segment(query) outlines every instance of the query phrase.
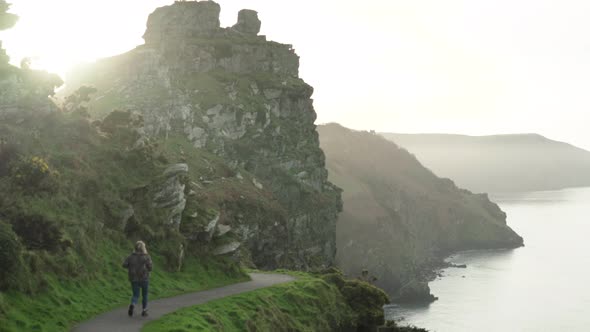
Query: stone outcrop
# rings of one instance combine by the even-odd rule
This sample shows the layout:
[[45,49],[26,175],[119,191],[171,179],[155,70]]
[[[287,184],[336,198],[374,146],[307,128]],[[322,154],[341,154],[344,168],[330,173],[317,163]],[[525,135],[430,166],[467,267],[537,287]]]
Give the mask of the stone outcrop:
[[213,254],[216,255],[223,255],[233,253],[237,250],[238,250],[242,243],[238,242],[232,242],[227,244],[226,244],[219,247],[213,250]]
[[[298,77],[299,58],[290,45],[267,41],[264,36],[257,36],[261,25],[256,12],[249,10],[240,11],[236,25],[228,28],[219,28],[219,5],[213,2],[180,2],[158,9],[149,17],[143,45],[125,54],[102,60],[73,74],[68,82],[69,90],[86,83],[100,90],[88,106],[93,116],[99,117],[115,109],[125,109],[143,114],[145,135],[157,139],[164,139],[172,135],[181,135],[196,148],[206,150],[220,157],[236,172],[246,172],[254,176],[249,179],[261,193],[269,193],[286,213],[279,219],[254,208],[248,215],[253,218],[233,219],[241,211],[223,211],[223,223],[232,227],[231,234],[241,237],[243,246],[252,252],[252,259],[258,266],[302,268],[332,264],[335,254],[335,227],[338,212],[341,208],[340,191],[327,180],[327,174],[314,123],[316,117],[311,98],[314,89]],[[240,208],[240,204],[219,202],[220,205]],[[284,238],[276,239],[278,229],[284,230]]]
[[228,225],[218,225],[215,234],[213,235],[217,237],[221,237],[223,236],[232,230],[232,227]]
[[245,34],[256,35],[260,32],[261,22],[258,18],[258,13],[253,10],[244,9],[238,12],[238,21],[233,27],[234,30],[241,32]]
[[158,185],[153,198],[153,203],[156,208],[167,211],[165,212],[166,218],[164,222],[177,228],[181,221],[181,217],[186,205],[186,200],[184,192],[185,186],[180,177],[188,172],[188,164],[177,164],[169,167],[163,172],[164,182]]
[[212,1],[199,1],[197,2],[178,2],[171,6],[163,7],[156,9],[149,17],[147,23],[147,30],[144,36],[146,43],[159,43],[172,40],[186,40],[200,37],[207,38],[214,34],[220,27],[219,15],[221,10],[220,5]]
[[430,289],[427,282],[415,280],[411,280],[411,281],[401,287],[398,292],[398,296],[396,299],[397,302],[408,303],[429,303],[434,301],[438,299],[438,298],[431,294]]

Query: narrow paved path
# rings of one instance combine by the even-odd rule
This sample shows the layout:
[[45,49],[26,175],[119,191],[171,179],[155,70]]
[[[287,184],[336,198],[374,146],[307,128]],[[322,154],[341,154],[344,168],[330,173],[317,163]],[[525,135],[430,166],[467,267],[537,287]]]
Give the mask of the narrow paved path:
[[123,307],[110,312],[105,313],[75,327],[71,332],[139,332],[144,325],[150,321],[159,319],[164,315],[178,310],[182,308],[205,303],[209,301],[254,290],[295,280],[290,276],[278,274],[269,274],[253,273],[249,275],[253,280],[208,290],[182,295],[174,297],[150,301],[149,306],[149,317],[141,317],[141,303],[135,311],[135,315],[131,318],[127,316],[127,307]]

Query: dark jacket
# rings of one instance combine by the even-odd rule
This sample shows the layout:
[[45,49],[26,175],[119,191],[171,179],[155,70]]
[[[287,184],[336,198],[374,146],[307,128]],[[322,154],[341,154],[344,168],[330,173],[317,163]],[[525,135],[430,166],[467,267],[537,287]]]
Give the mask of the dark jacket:
[[153,266],[151,258],[148,254],[138,253],[140,252],[134,252],[124,260],[123,267],[128,269],[128,276],[130,281],[134,282],[145,281],[149,280],[149,275],[152,270]]

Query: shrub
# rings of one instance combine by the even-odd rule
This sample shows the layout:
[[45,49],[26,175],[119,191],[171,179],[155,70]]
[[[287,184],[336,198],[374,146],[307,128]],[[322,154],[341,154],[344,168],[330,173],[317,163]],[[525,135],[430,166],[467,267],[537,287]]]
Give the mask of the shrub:
[[330,268],[320,272],[320,277],[325,281],[334,285],[338,288],[348,304],[358,316],[358,331],[373,331],[378,326],[384,323],[384,317],[383,306],[389,302],[389,298],[383,290],[363,281],[351,279],[345,279],[341,271],[333,268]]
[[[29,190],[36,189],[49,189],[51,188],[40,187],[43,181],[52,177],[57,177],[58,173],[52,170],[46,160],[38,156],[34,156],[32,157],[22,158],[12,166],[11,172],[15,182],[24,188]],[[54,185],[50,185],[49,187],[54,187]]]
[[91,99],[91,95],[95,94],[98,90],[94,87],[85,85],[83,85],[66,98],[64,102],[64,110],[70,112],[75,112],[85,116],[89,116],[86,105]]
[[104,132],[114,134],[117,130],[126,129],[139,128],[143,126],[143,117],[139,114],[128,111],[114,110],[105,117],[100,125],[100,129]]
[[10,170],[10,165],[15,159],[18,153],[18,150],[15,144],[10,143],[0,139],[0,177],[8,175]]
[[13,220],[13,226],[16,233],[23,241],[27,248],[33,250],[42,250],[55,251],[59,249],[65,249],[64,246],[68,247],[69,241],[62,241],[63,233],[60,227],[53,221],[47,219],[40,215],[33,215],[31,216],[20,216]]
[[5,289],[13,285],[18,279],[19,271],[22,264],[22,247],[17,237],[10,224],[0,221],[0,268],[0,289]]
[[354,280],[346,280],[346,284],[342,287],[341,292],[349,305],[358,315],[359,329],[361,331],[368,331],[379,325],[384,324],[384,317],[383,306],[389,302],[388,296],[380,289],[372,285],[362,281]]
[[99,126],[101,131],[108,134],[114,141],[128,146],[145,148],[149,150],[151,147],[149,140],[142,133],[141,129],[144,125],[144,121],[142,115],[128,111],[114,110],[105,117]]

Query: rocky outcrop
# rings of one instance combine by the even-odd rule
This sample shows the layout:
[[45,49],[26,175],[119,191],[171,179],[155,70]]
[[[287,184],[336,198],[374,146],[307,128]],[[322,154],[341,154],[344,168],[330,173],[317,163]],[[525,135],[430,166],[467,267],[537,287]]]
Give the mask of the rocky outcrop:
[[233,27],[234,30],[241,32],[245,34],[256,35],[260,32],[261,22],[258,18],[258,13],[253,10],[244,9],[238,12],[238,21]]
[[[69,90],[83,84],[91,84],[100,90],[88,106],[93,115],[99,117],[115,108],[131,110],[143,114],[145,134],[155,139],[165,139],[170,136],[181,135],[196,148],[207,150],[222,158],[236,172],[244,171],[255,176],[249,180],[262,192],[269,192],[285,212],[284,219],[271,220],[264,216],[264,211],[251,211],[250,215],[264,218],[264,222],[252,218],[228,220],[244,211],[223,211],[224,224],[232,227],[231,233],[241,237],[242,246],[252,252],[252,259],[257,265],[269,267],[285,266],[299,268],[332,264],[335,254],[335,224],[341,205],[339,190],[329,182],[314,123],[316,117],[311,98],[314,89],[298,77],[299,58],[290,45],[268,42],[264,36],[258,36],[260,25],[256,11],[244,10],[239,13],[237,24],[229,28],[219,28],[219,5],[213,2],[180,2],[157,9],[148,19],[145,44],[126,54],[98,61],[94,66],[79,69],[68,82]],[[275,242],[277,227],[286,230],[285,238]],[[239,204],[219,204],[239,208]]]
[[157,209],[165,210],[166,219],[164,221],[166,224],[178,227],[181,221],[181,217],[186,205],[186,200],[184,192],[185,188],[185,184],[181,180],[181,176],[187,174],[188,170],[188,164],[176,164],[167,168],[163,173],[164,181],[157,186],[153,199],[153,203]]
[[213,254],[216,255],[223,255],[233,253],[241,246],[241,243],[236,241],[237,242],[232,242],[218,247],[213,250]]
[[398,295],[396,299],[397,302],[408,303],[429,303],[434,301],[438,299],[438,298],[432,295],[429,287],[426,281],[411,280],[411,281],[401,287],[398,291]]
[[221,10],[220,5],[212,1],[199,1],[197,2],[178,2],[172,6],[162,7],[155,10],[148,18],[146,32],[143,36],[147,43],[159,43],[174,40],[187,40],[193,38],[203,37],[206,38],[212,36],[220,27],[219,15]]

